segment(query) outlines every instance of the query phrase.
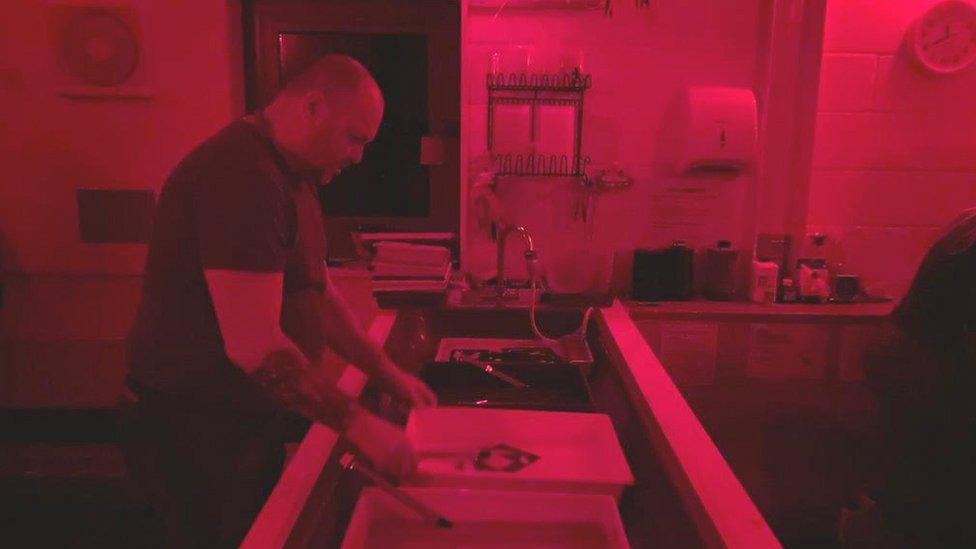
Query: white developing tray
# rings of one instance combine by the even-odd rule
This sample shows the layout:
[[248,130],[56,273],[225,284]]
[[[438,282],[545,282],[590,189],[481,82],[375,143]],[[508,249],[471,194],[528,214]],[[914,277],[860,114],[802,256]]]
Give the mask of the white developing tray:
[[419,458],[418,472],[407,481],[412,485],[530,491],[603,494],[618,499],[624,487],[633,484],[634,479],[608,416],[602,414],[457,407],[438,407],[411,411],[406,430]]
[[342,544],[343,549],[439,549],[508,548],[623,549],[630,548],[613,498],[597,495],[536,493],[438,488],[404,488],[404,490],[454,523],[451,528],[440,528],[422,518],[389,495],[374,487],[367,487],[360,495]]

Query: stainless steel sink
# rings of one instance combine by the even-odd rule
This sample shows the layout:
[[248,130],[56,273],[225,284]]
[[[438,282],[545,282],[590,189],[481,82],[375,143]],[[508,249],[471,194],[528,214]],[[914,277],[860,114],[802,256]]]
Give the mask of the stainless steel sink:
[[[593,364],[593,357],[584,337],[577,333],[585,312],[577,309],[539,309],[536,316],[539,329],[554,341],[540,340],[531,329],[529,311],[525,308],[482,307],[400,310],[386,342],[386,350],[401,367],[416,373],[430,385],[443,404],[474,406],[574,411],[593,411],[592,401],[586,379]],[[529,387],[515,387],[473,365],[458,360],[457,350],[472,352],[488,361],[498,372],[524,381]]]
[[417,372],[423,364],[435,361],[442,341],[446,338],[465,338],[465,345],[479,345],[478,339],[507,340],[512,342],[512,347],[531,345],[534,340],[538,346],[550,346],[567,361],[583,366],[593,362],[585,338],[574,334],[582,322],[584,311],[579,309],[550,309],[540,308],[536,313],[537,324],[544,335],[561,340],[557,344],[546,343],[538,339],[531,328],[528,308],[464,307],[455,308],[400,310],[386,342],[386,350],[400,365]]
[[506,362],[489,365],[490,370],[486,371],[477,363],[456,360],[447,362],[429,362],[420,371],[419,376],[437,394],[439,403],[444,405],[515,409],[551,410],[589,412],[594,409],[588,384],[580,368],[566,363],[548,363]]

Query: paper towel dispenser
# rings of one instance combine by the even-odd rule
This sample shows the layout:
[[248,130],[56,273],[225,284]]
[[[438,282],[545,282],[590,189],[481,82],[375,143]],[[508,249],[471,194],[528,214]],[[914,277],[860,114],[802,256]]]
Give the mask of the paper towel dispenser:
[[751,89],[730,87],[688,87],[682,94],[680,100],[675,103],[678,126],[675,133],[677,139],[675,165],[679,173],[698,171],[745,171],[755,162],[758,134],[757,106],[755,96]]

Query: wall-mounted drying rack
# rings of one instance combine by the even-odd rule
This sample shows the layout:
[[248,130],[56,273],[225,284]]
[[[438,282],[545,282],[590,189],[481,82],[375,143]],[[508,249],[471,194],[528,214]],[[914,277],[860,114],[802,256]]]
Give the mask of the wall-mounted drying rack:
[[577,68],[570,72],[552,74],[502,73],[490,73],[486,76],[488,91],[524,91],[547,92],[565,92],[582,93],[592,85],[591,75],[581,74]]
[[566,155],[552,155],[538,154],[532,155],[510,154],[498,154],[492,156],[496,175],[513,176],[571,177],[580,177],[584,175],[586,166],[590,163],[590,157],[575,157],[571,158]]
[[530,142],[535,142],[537,111],[538,105],[567,106],[574,109],[573,155],[500,153],[494,154],[496,174],[502,176],[565,177],[576,177],[585,178],[585,168],[590,159],[582,155],[583,93],[591,87],[591,76],[582,74],[578,68],[570,72],[556,74],[490,73],[486,75],[487,95],[487,149],[494,153],[495,106],[506,104],[522,104],[530,106]]

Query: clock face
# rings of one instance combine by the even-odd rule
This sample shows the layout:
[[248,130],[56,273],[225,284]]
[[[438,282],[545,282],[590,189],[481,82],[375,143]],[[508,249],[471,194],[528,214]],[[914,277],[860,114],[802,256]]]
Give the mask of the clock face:
[[915,26],[912,47],[916,57],[927,69],[939,73],[953,73],[966,67],[976,60],[976,7],[962,0],[950,0],[936,5],[921,17]]

